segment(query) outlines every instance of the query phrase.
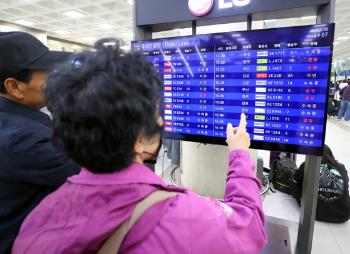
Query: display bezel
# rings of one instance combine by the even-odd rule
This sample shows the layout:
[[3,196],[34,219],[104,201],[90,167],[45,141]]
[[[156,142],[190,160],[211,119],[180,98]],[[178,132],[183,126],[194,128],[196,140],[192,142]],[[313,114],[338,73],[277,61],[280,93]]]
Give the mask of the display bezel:
[[[326,132],[327,120],[327,108],[329,96],[328,97],[328,92],[330,88],[330,80],[332,64],[334,35],[335,23],[328,23],[324,24],[318,24],[301,26],[285,27],[262,29],[251,30],[241,31],[233,31],[222,33],[211,33],[207,35],[216,35],[239,32],[240,33],[250,33],[275,30],[288,29],[312,28],[313,27],[322,25],[326,25],[332,29],[328,29],[331,32],[330,37],[331,42],[330,49],[329,65],[328,72],[327,89],[327,93],[325,97],[325,104],[323,122],[323,126],[322,143],[320,147],[306,146],[302,145],[288,144],[278,143],[262,141],[257,141],[251,140],[251,144],[250,148],[255,149],[267,150],[276,151],[296,153],[310,155],[314,155],[318,156],[322,155],[324,146]],[[164,138],[175,139],[185,141],[196,142],[208,144],[227,145],[225,139],[225,138],[188,134],[165,132],[165,130],[163,134]],[[135,43],[139,43],[144,41],[169,40],[180,38],[192,38],[198,35],[191,35],[187,36],[180,36],[163,38],[155,39],[151,39],[132,41],[132,47]]]

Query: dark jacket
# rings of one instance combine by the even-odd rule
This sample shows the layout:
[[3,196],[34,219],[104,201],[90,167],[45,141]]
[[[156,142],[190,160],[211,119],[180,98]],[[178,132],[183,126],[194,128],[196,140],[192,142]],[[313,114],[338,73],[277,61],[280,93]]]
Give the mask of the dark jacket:
[[340,90],[340,94],[342,98],[342,99],[350,101],[350,85],[347,86]]
[[66,178],[79,172],[78,166],[70,160],[58,149],[52,144],[51,140],[52,130],[50,118],[45,114],[39,111],[0,97],[0,253],[10,253],[12,244],[20,228],[22,222],[28,213],[47,195],[56,189],[65,182]]
[[[326,164],[321,164],[320,175],[317,204],[316,213],[316,220],[333,223],[343,223],[350,219],[350,207],[349,184],[349,179],[347,171],[343,164],[338,163],[335,167],[330,167]],[[304,175],[304,162],[294,175],[294,182],[292,188],[292,193],[300,205]]]

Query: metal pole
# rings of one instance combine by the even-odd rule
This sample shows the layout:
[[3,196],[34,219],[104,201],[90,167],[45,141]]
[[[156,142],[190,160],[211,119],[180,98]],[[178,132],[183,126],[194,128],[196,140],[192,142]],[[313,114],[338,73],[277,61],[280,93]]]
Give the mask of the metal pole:
[[[296,249],[296,254],[309,254],[311,253],[313,237],[315,217],[317,203],[318,191],[320,173],[320,165],[322,158],[315,156],[306,156],[306,157],[303,186],[303,194],[302,194],[299,224],[298,237]],[[320,6],[317,12],[317,24],[325,23],[329,23],[334,22],[335,4],[335,0],[331,0],[328,4]]]
[[252,15],[250,14],[248,15],[247,16],[247,30],[252,30]]
[[197,23],[194,19],[192,22],[192,35],[196,35],[197,34],[197,30],[196,32],[197,28]]
[[152,39],[152,31],[151,27],[145,26],[139,26],[136,24],[137,14],[138,2],[141,0],[133,0],[133,39],[135,40]]
[[[133,0],[133,39],[135,40],[152,39],[152,30],[150,27],[146,26],[138,26],[136,23],[137,12],[138,2],[141,0]],[[145,163],[146,166],[150,168],[154,173],[155,171],[155,164],[151,164]]]
[[315,156],[306,156],[306,160],[304,170],[303,190],[302,194],[301,203],[299,224],[297,244],[296,247],[296,254],[311,254],[314,226],[316,209],[317,201],[318,191],[320,172],[321,157]]

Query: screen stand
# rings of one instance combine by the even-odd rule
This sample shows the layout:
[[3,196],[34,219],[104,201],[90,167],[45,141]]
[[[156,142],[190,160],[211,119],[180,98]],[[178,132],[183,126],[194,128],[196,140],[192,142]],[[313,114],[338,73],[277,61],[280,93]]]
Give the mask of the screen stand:
[[311,253],[313,236],[316,210],[320,172],[320,166],[322,157],[314,156],[306,156],[304,171],[303,190],[301,199],[301,203],[299,225],[297,242],[296,249],[296,254],[307,254]]

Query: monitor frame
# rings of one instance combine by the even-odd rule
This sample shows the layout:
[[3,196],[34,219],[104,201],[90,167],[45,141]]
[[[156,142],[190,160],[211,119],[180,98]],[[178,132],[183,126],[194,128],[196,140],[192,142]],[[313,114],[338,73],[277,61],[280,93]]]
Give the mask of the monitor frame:
[[[277,143],[264,141],[259,141],[251,140],[251,144],[250,148],[255,149],[265,150],[286,152],[303,154],[307,155],[311,155],[322,156],[324,147],[326,131],[327,119],[327,108],[329,97],[328,92],[330,88],[330,81],[332,65],[333,51],[333,47],[335,28],[335,23],[326,23],[322,24],[318,24],[298,26],[261,29],[240,31],[231,31],[223,33],[211,33],[207,35],[217,35],[236,32],[243,33],[252,33],[256,32],[276,30],[292,28],[299,28],[326,25],[332,27],[332,32],[330,40],[332,41],[330,48],[329,63],[327,81],[327,86],[325,98],[323,124],[322,143],[320,147],[314,147],[301,145]],[[164,130],[163,135],[164,138],[208,144],[223,145],[227,145],[225,138],[198,135],[166,132]],[[149,39],[132,41],[132,48],[135,43],[139,43],[145,41],[169,40],[174,39],[191,38],[201,35],[189,35],[187,36],[180,36],[163,38],[153,39]],[[162,109],[164,108],[162,104],[161,106]],[[161,111],[163,114],[163,110]],[[205,35],[207,34],[200,34]]]

